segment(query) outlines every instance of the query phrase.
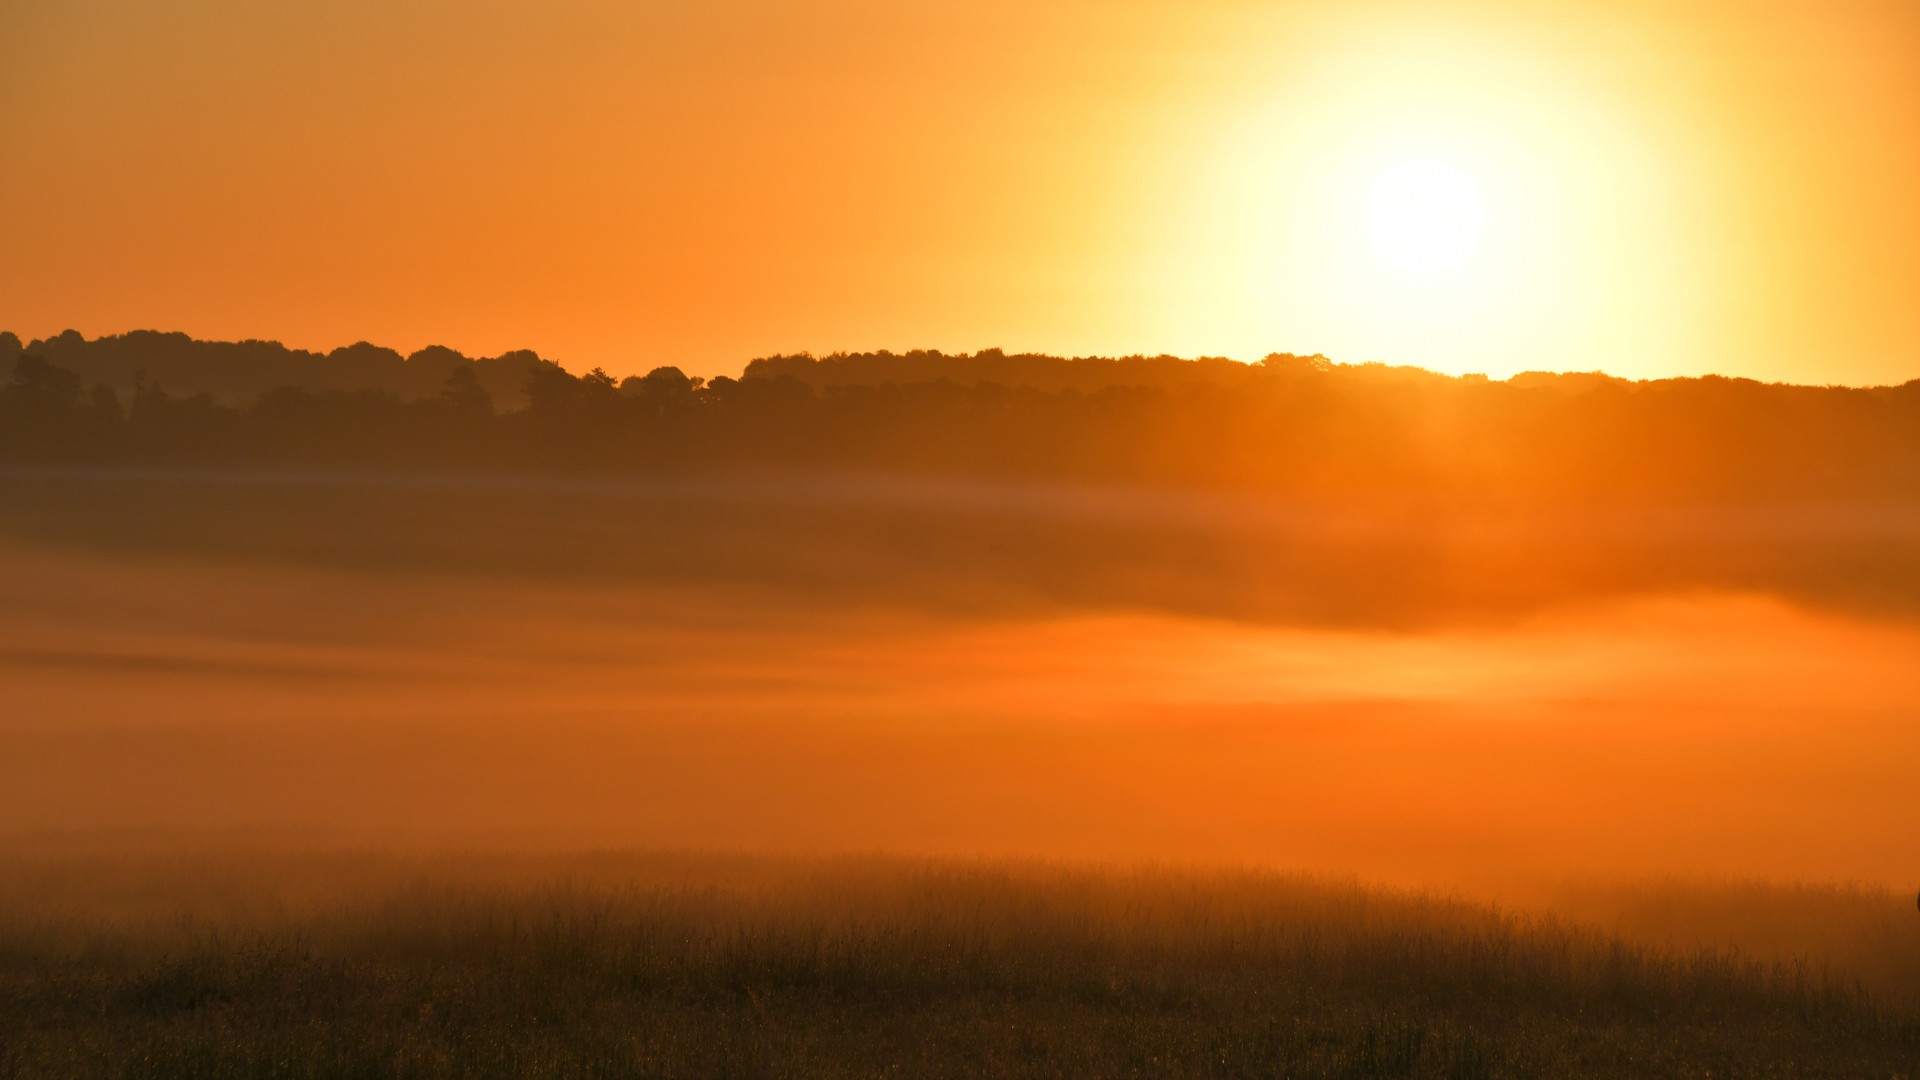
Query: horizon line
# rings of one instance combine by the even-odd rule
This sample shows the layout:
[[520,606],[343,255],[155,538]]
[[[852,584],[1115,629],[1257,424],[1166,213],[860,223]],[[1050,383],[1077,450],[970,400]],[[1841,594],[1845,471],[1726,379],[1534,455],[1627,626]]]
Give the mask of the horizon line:
[[[748,358],[735,372],[701,376],[705,379],[746,377],[747,368],[758,361],[797,358],[824,361],[858,357],[934,357],[963,360],[996,357],[1009,360],[1028,359],[1068,363],[1089,362],[1161,361],[1194,364],[1221,362],[1254,367],[1274,358],[1317,361],[1335,368],[1413,372],[1458,382],[1481,381],[1506,384],[1528,376],[1567,377],[1589,376],[1636,386],[1666,382],[1716,380],[1766,386],[1817,389],[1895,389],[1920,383],[1920,372],[1903,381],[1868,383],[1773,381],[1717,372],[1640,377],[1615,374],[1598,368],[1581,370],[1532,367],[1499,378],[1484,372],[1446,372],[1418,364],[1378,360],[1339,360],[1320,353],[1270,352],[1255,361],[1219,354],[1184,356],[1169,353],[1085,354],[1066,355],[1046,352],[1010,351],[998,345],[967,352],[951,352],[936,348],[891,349],[773,352]],[[408,352],[362,338],[323,351],[290,345],[275,337],[200,338],[187,331],[142,327],[90,337],[72,328],[45,337],[27,338],[10,329],[0,328],[0,339],[13,338],[22,353],[54,341],[76,336],[83,345],[140,335],[181,338],[204,345],[265,345],[321,359],[365,347],[393,354],[404,363],[433,350],[446,350],[470,362],[527,354],[575,375],[605,369],[605,364],[583,364],[579,371],[530,347],[513,348],[491,355],[471,355],[453,346],[431,343]],[[638,375],[665,367],[679,368],[678,364],[655,364],[649,369],[636,368],[629,374]]]

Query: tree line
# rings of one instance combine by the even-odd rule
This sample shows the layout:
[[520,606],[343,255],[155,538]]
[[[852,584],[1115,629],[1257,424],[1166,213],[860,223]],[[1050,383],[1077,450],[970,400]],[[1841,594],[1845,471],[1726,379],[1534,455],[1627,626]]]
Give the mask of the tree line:
[[183,333],[145,330],[90,339],[70,330],[52,337],[23,344],[15,334],[0,332],[0,373],[10,369],[18,355],[31,352],[79,375],[87,386],[104,385],[124,396],[133,393],[142,381],[160,380],[170,392],[189,397],[205,394],[222,404],[243,404],[281,386],[310,390],[379,390],[410,401],[434,396],[455,368],[470,367],[477,381],[505,408],[523,407],[522,390],[528,371],[542,359],[530,350],[511,351],[496,357],[471,358],[444,346],[430,345],[409,355],[362,341],[324,353],[290,348],[276,341],[249,340],[234,342],[196,340]]
[[42,466],[683,474],[717,470],[833,469],[1102,484],[1226,488],[1322,499],[1796,498],[1908,498],[1920,494],[1920,380],[1883,388],[1792,386],[1710,376],[1637,382],[1596,375],[1531,375],[1503,381],[1276,353],[1255,364],[1164,357],[1107,359],[923,352],[768,357],[751,362],[740,377],[694,378],[671,366],[619,380],[597,368],[582,375],[525,353],[513,404],[504,408],[479,361],[449,363],[430,393],[407,395],[391,386],[281,385],[242,400],[167,390],[167,368],[131,372],[124,388],[86,378],[38,343],[12,350],[11,376],[0,390],[0,464]]

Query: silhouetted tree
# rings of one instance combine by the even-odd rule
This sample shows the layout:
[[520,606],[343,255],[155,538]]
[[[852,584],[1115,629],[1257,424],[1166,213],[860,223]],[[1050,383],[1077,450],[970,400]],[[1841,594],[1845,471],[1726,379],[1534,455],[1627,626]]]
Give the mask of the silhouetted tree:
[[642,387],[650,391],[676,396],[685,396],[699,389],[704,380],[687,376],[682,370],[674,366],[662,366],[651,370],[644,378],[640,380]]
[[589,395],[601,395],[610,394],[617,389],[615,379],[601,367],[596,366],[580,378],[579,383],[582,390]]
[[[1881,388],[1794,387],[1715,377],[1634,382],[1598,375],[1531,374],[1506,381],[1448,377],[1414,368],[1334,364],[1323,357],[1280,354],[1215,375],[1207,363],[1162,357],[1062,358],[920,353],[758,360],[743,377],[700,380],[668,365],[619,382],[599,367],[580,377],[529,353],[472,362],[447,349],[426,349],[405,360],[369,345],[344,358],[374,374],[374,387],[275,387],[247,401],[166,393],[144,367],[130,370],[126,390],[84,379],[54,356],[127,355],[132,337],[90,342],[71,332],[20,349],[0,390],[0,461],[335,467],[680,471],[734,468],[884,469],[1081,482],[1236,488],[1307,500],[1555,500],[1920,498],[1920,382]],[[520,370],[526,409],[495,414],[489,380]],[[438,371],[437,392],[405,400],[384,374],[398,363],[410,378]],[[200,344],[177,335],[149,335],[140,348],[193,351]],[[962,376],[1005,369],[1007,378],[967,381]]]
[[541,361],[531,368],[526,375],[523,391],[528,401],[530,410],[536,414],[553,412],[576,399],[580,392],[579,379],[553,361]]
[[55,365],[44,356],[24,352],[16,359],[11,380],[2,391],[8,403],[23,414],[48,415],[71,409],[78,403],[82,390],[82,379],[73,372]]
[[10,370],[16,350],[35,353],[81,376],[86,386],[101,382],[125,397],[135,391],[134,374],[143,371],[165,383],[173,393],[190,396],[205,392],[224,404],[243,404],[280,385],[312,390],[383,390],[408,401],[436,398],[450,370],[462,364],[473,367],[482,387],[503,407],[518,408],[525,404],[520,391],[527,372],[540,358],[528,351],[509,352],[498,357],[470,359],[444,346],[428,346],[403,359],[392,350],[361,342],[326,354],[293,349],[272,341],[213,342],[196,340],[184,334],[141,330],[89,340],[73,330],[11,350],[12,335],[0,339],[0,372]]
[[117,424],[126,418],[118,395],[109,387],[103,384],[95,384],[89,392],[88,399],[88,408],[94,415],[98,423]]
[[493,409],[492,397],[481,385],[471,366],[462,360],[459,366],[453,368],[446,378],[438,400],[452,408],[467,413],[491,413]]

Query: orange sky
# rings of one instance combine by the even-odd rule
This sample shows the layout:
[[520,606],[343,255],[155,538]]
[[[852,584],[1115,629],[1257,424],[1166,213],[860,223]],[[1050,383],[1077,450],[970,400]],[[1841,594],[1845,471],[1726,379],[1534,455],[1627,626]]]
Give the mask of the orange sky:
[[1807,382],[1888,382],[1920,377],[1920,15],[1912,0],[1614,0],[1298,3],[981,0],[967,4],[765,0],[289,0],[21,0],[0,5],[0,325],[32,338],[72,327],[90,335],[150,327],[324,349],[363,338],[409,350],[436,341],[478,354],[531,346],[570,365],[626,372],[669,363],[712,375],[772,351],[1000,347],[1067,353],[1206,352],[1250,359],[1276,349],[1485,372],[1602,368],[1633,376],[1714,371]]

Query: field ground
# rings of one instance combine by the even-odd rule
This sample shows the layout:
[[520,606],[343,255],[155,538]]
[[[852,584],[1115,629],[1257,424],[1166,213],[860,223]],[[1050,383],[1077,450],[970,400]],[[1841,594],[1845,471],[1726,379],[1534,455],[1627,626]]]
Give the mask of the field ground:
[[1353,521],[1205,496],[829,483],[691,488],[596,483],[12,473],[0,478],[0,1077],[681,1076],[1920,1077],[1920,921],[1913,908],[1920,584],[1912,511],[1607,519]]
[[538,856],[228,855],[26,855],[9,857],[0,873],[0,1074],[8,1077],[495,1076],[798,1076],[1901,1077],[1920,1073],[1920,926],[1907,899],[1875,889],[1667,883],[1572,890],[1529,911],[1259,871],[996,862],[612,853]]

